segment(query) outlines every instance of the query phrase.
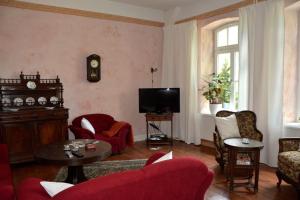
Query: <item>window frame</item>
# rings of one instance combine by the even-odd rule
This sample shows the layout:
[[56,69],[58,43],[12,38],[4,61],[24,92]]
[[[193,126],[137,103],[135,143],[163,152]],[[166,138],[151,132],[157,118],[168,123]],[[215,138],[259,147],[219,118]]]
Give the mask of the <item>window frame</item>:
[[[229,45],[218,47],[218,33],[223,30],[226,29],[227,29],[227,43],[228,45],[229,37],[228,31],[230,27],[234,26],[238,26],[239,29],[239,22],[237,21],[232,21],[234,22],[227,23],[218,27],[214,30],[214,72],[217,73],[218,69],[218,59],[217,61],[218,54],[226,53],[230,53],[230,68],[231,78],[233,82],[231,89],[232,93],[230,99],[230,109],[232,110],[236,110],[234,103],[234,86],[235,78],[234,80],[235,66],[235,53],[238,52],[239,54],[239,34],[238,37],[238,42],[237,44]],[[239,79],[238,77],[238,81],[239,83]]]

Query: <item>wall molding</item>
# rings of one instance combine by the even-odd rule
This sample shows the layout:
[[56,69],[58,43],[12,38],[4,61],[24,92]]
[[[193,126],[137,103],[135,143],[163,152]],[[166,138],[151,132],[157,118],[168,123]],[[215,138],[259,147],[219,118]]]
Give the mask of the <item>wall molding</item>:
[[193,20],[199,20],[204,19],[215,16],[223,14],[234,11],[242,7],[244,7],[248,5],[253,4],[257,1],[255,0],[244,0],[242,1],[237,3],[221,8],[211,11],[203,13],[202,14],[191,17],[177,21],[175,24],[178,24]]
[[15,0],[0,0],[0,6],[4,6],[17,8],[33,10],[40,11],[55,13],[71,15],[86,17],[101,19],[108,20],[130,23],[149,26],[159,27],[163,27],[164,23],[156,21],[147,20],[129,17],[115,15],[97,12],[88,11],[76,9],[67,8],[54,6],[40,4],[34,3],[23,2]]

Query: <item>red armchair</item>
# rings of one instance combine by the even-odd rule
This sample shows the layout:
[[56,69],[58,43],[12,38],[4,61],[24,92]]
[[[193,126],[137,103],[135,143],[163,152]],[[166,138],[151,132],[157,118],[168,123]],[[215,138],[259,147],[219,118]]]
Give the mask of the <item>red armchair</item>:
[[7,146],[6,144],[0,144],[0,199],[3,200],[13,200],[14,198],[14,190],[13,188],[12,177],[9,162]]
[[[86,114],[88,115],[83,115],[76,118],[72,121],[72,125],[69,126],[70,130],[74,133],[76,139],[94,139],[106,141],[112,145],[112,153],[114,154],[119,153],[128,145],[132,145],[133,143],[133,135],[131,125],[127,123],[121,128],[118,130],[117,134],[111,137],[108,136],[104,134],[105,131],[109,131],[117,121],[114,120],[114,118],[108,115],[104,114]],[[91,123],[95,130],[95,134],[94,134],[88,130],[81,127],[81,118],[85,118]]]
[[[94,200],[142,200],[156,200],[160,199],[169,200],[179,199],[198,200],[203,200],[205,193],[212,181],[213,177],[213,173],[199,160],[191,158],[180,158],[169,160],[155,164],[151,164],[154,160],[152,156],[143,169],[127,171],[96,178],[76,185],[63,191],[52,198],[44,191],[40,184],[41,179],[31,178],[26,180],[21,183],[18,192],[18,200],[50,200],[48,199],[59,200],[85,199]],[[154,159],[160,156],[154,155]]]

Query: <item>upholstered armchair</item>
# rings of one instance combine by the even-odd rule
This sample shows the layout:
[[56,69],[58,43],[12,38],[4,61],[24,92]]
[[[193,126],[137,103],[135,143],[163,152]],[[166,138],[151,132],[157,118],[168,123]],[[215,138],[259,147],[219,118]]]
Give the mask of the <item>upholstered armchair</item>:
[[[72,125],[69,125],[69,128],[73,133],[76,139],[93,139],[105,141],[112,145],[112,154],[118,154],[128,146],[133,146],[133,134],[131,125],[129,123],[121,122],[116,121],[112,116],[105,114],[87,114],[75,118],[72,122]],[[81,122],[82,118],[87,119],[91,124],[95,130],[95,134],[88,130],[81,127]],[[107,133],[113,132],[117,133],[111,136]],[[120,127],[120,122],[122,124]]]
[[[233,114],[237,115],[236,116],[238,126],[241,137],[243,137],[256,140],[261,141],[263,140],[263,136],[261,132],[256,128],[256,116],[254,112],[246,110],[247,111],[234,112],[223,110],[216,113],[216,117],[227,117]],[[213,133],[214,139],[214,143],[216,147],[216,160],[219,164],[223,171],[225,165],[227,161],[228,154],[227,150],[224,145],[224,144],[216,125],[214,135]]]
[[276,172],[277,178],[278,176],[278,181],[277,185],[279,188],[282,180],[283,180],[288,183],[293,185],[296,189],[300,199],[300,151],[299,153],[300,138],[283,138],[279,139],[279,145],[278,164],[278,168]]

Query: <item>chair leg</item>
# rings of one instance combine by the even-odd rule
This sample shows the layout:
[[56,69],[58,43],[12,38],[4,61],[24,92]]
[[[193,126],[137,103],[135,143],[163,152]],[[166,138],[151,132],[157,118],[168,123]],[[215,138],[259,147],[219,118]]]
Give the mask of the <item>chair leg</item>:
[[277,186],[279,188],[281,184],[282,180],[282,176],[280,171],[278,170],[277,169],[276,174],[278,179]]
[[222,172],[224,171],[224,168],[225,164],[222,158],[216,158],[216,160],[218,163],[220,167]]
[[224,169],[224,162],[220,162],[219,164],[222,171],[223,173]]

